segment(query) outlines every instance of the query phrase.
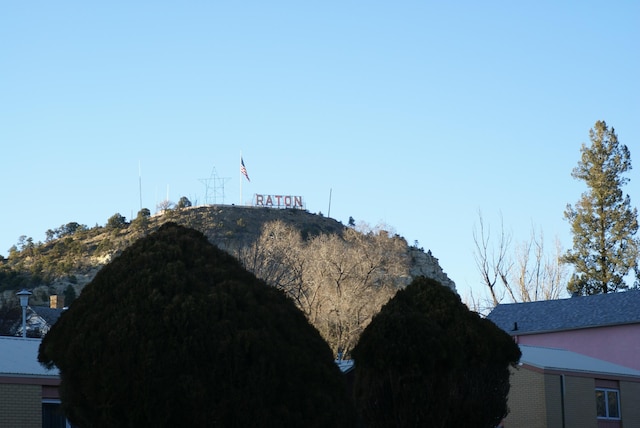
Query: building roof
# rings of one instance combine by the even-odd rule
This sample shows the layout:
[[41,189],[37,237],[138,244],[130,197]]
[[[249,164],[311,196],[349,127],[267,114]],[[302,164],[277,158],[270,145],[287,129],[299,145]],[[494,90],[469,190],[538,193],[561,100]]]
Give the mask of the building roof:
[[38,351],[41,341],[40,339],[22,338],[4,336],[0,336],[0,376],[57,377],[59,373],[58,369],[49,370],[42,366],[37,360]]
[[52,308],[47,306],[29,306],[29,308],[49,324],[49,326],[53,326],[57,321],[63,311],[63,309]]
[[555,370],[559,371],[609,376],[615,376],[636,377],[640,379],[640,371],[606,361],[587,356],[574,352],[561,349],[522,345],[519,345],[523,355],[520,360],[521,363],[546,370]]
[[564,299],[498,305],[487,317],[503,330],[512,335],[518,335],[606,326],[626,324],[640,323],[640,290],[631,290],[623,292],[610,293],[588,296],[575,297]]

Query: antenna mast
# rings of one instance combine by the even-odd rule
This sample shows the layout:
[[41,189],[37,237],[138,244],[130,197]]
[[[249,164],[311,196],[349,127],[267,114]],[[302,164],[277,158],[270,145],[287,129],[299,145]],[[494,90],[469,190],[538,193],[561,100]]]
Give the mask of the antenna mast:
[[140,206],[140,210],[142,210],[142,194],[141,175],[141,163],[139,160],[139,192]]

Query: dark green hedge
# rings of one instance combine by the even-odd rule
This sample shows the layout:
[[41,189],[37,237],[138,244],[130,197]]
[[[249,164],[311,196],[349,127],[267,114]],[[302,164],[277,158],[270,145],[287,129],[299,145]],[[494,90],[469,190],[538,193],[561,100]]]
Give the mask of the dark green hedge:
[[356,404],[366,427],[414,427],[418,426],[491,428],[496,426],[507,413],[506,401],[509,388],[509,366],[518,362],[521,354],[519,348],[509,336],[489,321],[468,310],[456,293],[433,280],[422,277],[415,280],[386,304],[363,333],[352,353],[355,361],[355,388]]
[[200,232],[168,223],[156,232],[137,242],[101,270],[44,339],[40,349],[39,361],[59,367],[62,379],[61,392],[63,406],[71,420],[83,427],[174,427],[178,426],[201,427],[345,427],[354,425],[353,409],[329,347],[296,307],[281,292],[268,286],[243,269],[234,258],[210,244]]

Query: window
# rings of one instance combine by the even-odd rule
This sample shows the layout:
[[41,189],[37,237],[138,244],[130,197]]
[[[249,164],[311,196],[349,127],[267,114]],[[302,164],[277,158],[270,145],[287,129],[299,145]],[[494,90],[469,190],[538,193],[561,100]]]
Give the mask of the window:
[[59,400],[43,400],[42,405],[42,428],[73,428],[73,426],[68,422],[63,413],[61,407]]
[[596,395],[597,417],[605,419],[620,419],[619,390],[615,389],[597,388],[596,391]]

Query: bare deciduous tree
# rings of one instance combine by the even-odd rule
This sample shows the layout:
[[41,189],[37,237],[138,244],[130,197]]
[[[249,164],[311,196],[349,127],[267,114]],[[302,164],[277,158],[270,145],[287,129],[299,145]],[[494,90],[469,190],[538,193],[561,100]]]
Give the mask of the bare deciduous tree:
[[402,278],[406,278],[408,273],[407,246],[404,240],[396,236],[391,236],[383,229],[362,228],[358,230],[346,229],[342,238],[336,235],[322,236],[313,239],[308,247],[312,254],[321,255],[309,261],[309,276],[305,283],[311,285],[308,289],[316,296],[311,321],[327,340],[335,351],[341,350],[347,353],[356,343],[358,338],[373,316],[388,299],[392,297],[401,285]]
[[167,199],[166,199],[156,204],[156,208],[158,212],[165,212],[172,209],[175,205],[174,203]]
[[362,225],[358,230],[346,229],[342,235],[319,235],[307,241],[302,240],[299,232],[294,228],[277,221],[265,225],[260,237],[253,245],[238,252],[238,256],[246,268],[271,285],[283,290],[305,314],[309,320],[320,332],[336,353],[340,350],[348,353],[372,318],[401,285],[406,285],[401,281],[408,276],[408,262],[406,241],[398,236],[391,236],[382,228],[373,229]]
[[526,302],[555,299],[560,297],[565,286],[568,274],[566,266],[559,261],[563,251],[560,243],[556,238],[554,251],[550,254],[545,246],[543,233],[532,226],[530,238],[517,244],[512,253],[512,239],[511,234],[505,232],[501,217],[500,229],[497,240],[492,239],[490,228],[486,226],[481,213],[479,211],[479,230],[474,228],[473,236],[476,249],[474,255],[478,271],[490,298],[477,299],[472,296],[471,304],[477,312],[486,312],[506,299],[511,302]]
[[302,272],[305,262],[303,255],[303,243],[299,232],[294,228],[286,225],[280,221],[275,221],[266,224],[263,228],[261,235],[257,241],[250,246],[239,250],[238,257],[245,267],[270,285],[282,290],[301,307],[305,298],[302,283]]
[[555,250],[552,254],[547,253],[544,242],[544,237],[542,231],[537,232],[533,226],[529,240],[521,242],[516,248],[515,257],[515,270],[512,276],[512,280],[516,288],[514,301],[526,302],[555,299],[559,298],[567,277],[566,265],[559,262],[562,252],[562,248],[558,239],[555,240]]
[[478,270],[482,278],[483,283],[487,288],[489,292],[494,306],[498,305],[504,297],[505,292],[510,291],[508,280],[508,274],[512,266],[507,254],[511,241],[511,235],[505,233],[502,218],[501,219],[499,237],[497,243],[491,241],[491,231],[489,226],[485,227],[484,220],[480,211],[479,214],[479,232],[474,227],[473,236],[476,249],[474,256]]

